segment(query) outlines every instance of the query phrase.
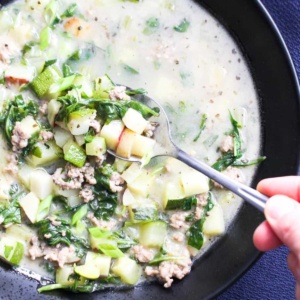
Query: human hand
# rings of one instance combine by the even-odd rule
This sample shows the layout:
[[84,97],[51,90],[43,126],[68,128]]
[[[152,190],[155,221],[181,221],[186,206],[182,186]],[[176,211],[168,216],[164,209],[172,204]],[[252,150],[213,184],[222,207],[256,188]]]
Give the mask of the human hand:
[[263,180],[258,184],[257,189],[262,193],[270,197],[266,205],[264,213],[265,213],[266,219],[256,230],[253,237],[254,245],[261,251],[267,251],[278,247],[283,244],[287,246],[290,250],[288,257],[288,265],[290,269],[295,277],[297,282],[296,287],[296,299],[300,300],[300,204],[296,201],[300,201],[300,176],[290,176],[286,177],[271,178]]

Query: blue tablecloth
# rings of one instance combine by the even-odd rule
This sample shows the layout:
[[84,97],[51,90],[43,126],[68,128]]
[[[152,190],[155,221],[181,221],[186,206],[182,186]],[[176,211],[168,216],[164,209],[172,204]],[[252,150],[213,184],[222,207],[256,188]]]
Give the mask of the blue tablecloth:
[[[271,251],[263,255],[251,269],[231,287],[218,297],[218,300],[233,300],[237,299],[262,300],[286,300],[295,299],[295,281],[291,273],[287,268],[286,257],[289,251],[285,246],[281,248]],[[261,0],[277,25],[283,37],[294,62],[299,80],[300,78],[300,0]]]

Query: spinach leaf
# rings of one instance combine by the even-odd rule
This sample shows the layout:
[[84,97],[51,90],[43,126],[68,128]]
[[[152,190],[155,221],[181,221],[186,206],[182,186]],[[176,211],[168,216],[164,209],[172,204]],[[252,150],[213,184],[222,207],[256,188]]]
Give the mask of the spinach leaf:
[[200,124],[199,131],[197,135],[193,140],[193,142],[195,142],[199,139],[202,132],[204,130],[206,126],[207,116],[207,114],[202,114],[201,122]]
[[204,239],[203,232],[203,225],[205,221],[207,212],[211,210],[212,209],[214,205],[211,198],[211,193],[209,193],[207,205],[204,208],[201,218],[193,223],[187,232],[188,240],[188,245],[189,245],[199,250],[202,247],[203,243],[203,237]]
[[4,220],[0,223],[3,225],[12,224],[21,224],[21,212],[19,204],[19,199],[25,196],[27,194],[24,192],[20,191],[18,186],[16,185],[12,185],[9,192],[10,198],[10,200],[6,203],[0,206],[0,217]]
[[161,262],[166,261],[172,261],[177,260],[184,259],[184,257],[174,256],[165,255],[164,253],[160,252],[158,252],[154,257],[148,264],[151,265],[159,265]]
[[[85,254],[85,250],[89,248],[89,243],[84,239],[78,237],[72,233],[70,225],[68,221],[63,219],[56,219],[62,223],[56,226],[55,227],[49,219],[45,219],[34,224],[37,228],[37,232],[40,239],[44,240],[48,245],[53,246],[60,244],[64,244],[68,246],[73,245],[76,249],[76,254],[81,257]],[[44,238],[45,234],[49,234],[52,236],[49,238]]]
[[64,12],[60,17],[61,19],[65,18],[69,18],[75,15],[77,10],[77,5],[78,4],[74,3],[70,5]]
[[14,100],[9,102],[0,115],[0,125],[4,131],[6,137],[9,143],[11,142],[12,133],[16,122],[20,121],[29,115],[36,117],[38,113],[38,107],[36,103],[32,101],[31,100],[27,102],[26,103],[22,96],[23,95],[19,95],[14,98]]
[[130,73],[135,75],[140,73],[138,72],[140,71],[138,71],[130,66],[126,64],[123,64],[123,66],[124,70],[125,70]]
[[95,196],[95,199],[89,203],[89,205],[94,214],[96,218],[107,220],[114,214],[117,205],[118,197],[118,193],[115,193],[110,190],[110,178],[114,171],[114,169],[109,163],[103,166],[96,170],[95,174],[95,178],[97,182],[93,187],[93,192]]

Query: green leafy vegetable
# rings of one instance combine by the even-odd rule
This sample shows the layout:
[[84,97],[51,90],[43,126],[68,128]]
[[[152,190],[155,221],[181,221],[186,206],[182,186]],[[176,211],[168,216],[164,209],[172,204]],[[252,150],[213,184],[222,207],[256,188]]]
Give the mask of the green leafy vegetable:
[[12,133],[15,126],[16,122],[19,122],[29,115],[36,117],[38,113],[38,107],[36,103],[32,101],[31,100],[27,102],[26,103],[22,96],[23,95],[19,95],[14,98],[14,100],[8,102],[6,107],[5,108],[1,113],[0,118],[0,125],[4,131],[7,139],[10,144],[11,141]]
[[81,206],[72,217],[72,220],[71,225],[74,225],[83,218],[85,217],[88,211],[88,206],[89,205],[85,204]]
[[152,17],[147,20],[145,25],[146,25],[145,29],[144,29],[143,33],[147,35],[150,35],[156,32],[160,26],[160,24],[159,19],[155,17]]
[[178,32],[182,33],[187,31],[190,25],[190,22],[185,19],[183,19],[181,23],[178,25],[173,27],[174,30]]
[[204,207],[202,215],[200,219],[194,222],[188,230],[187,232],[188,240],[188,245],[189,245],[199,250],[202,247],[203,243],[203,225],[205,221],[207,212],[211,210],[212,209],[214,205],[212,202],[211,197],[211,193],[209,193],[208,202],[206,206]]
[[172,256],[166,255],[161,252],[157,253],[154,257],[148,264],[151,265],[159,265],[161,262],[166,261],[172,261],[177,260],[184,259],[184,257],[176,256]]
[[48,26],[46,27],[41,31],[40,36],[40,48],[41,50],[45,50],[49,45],[52,31],[50,27]]
[[116,246],[110,243],[100,243],[102,244],[98,245],[98,249],[104,254],[113,258],[117,258],[122,257],[124,256],[123,252]]
[[140,71],[138,71],[130,66],[126,64],[123,64],[123,66],[124,70],[125,70],[130,73],[135,75],[140,73],[138,72]]
[[[56,219],[62,224],[54,226],[49,219],[45,219],[36,223],[35,224],[40,239],[44,240],[48,245],[53,246],[59,244],[63,244],[68,246],[72,245],[76,248],[77,254],[80,258],[84,255],[86,250],[89,246],[88,242],[84,239],[76,236],[72,233],[69,222],[65,220],[61,219]],[[51,235],[49,238],[45,239],[44,236],[48,234]]]
[[197,204],[197,200],[195,196],[191,196],[186,198],[173,200],[168,200],[167,205],[165,209],[167,210],[171,210],[180,209],[185,211],[193,209],[191,208]]
[[0,216],[3,221],[1,223],[2,225],[15,224],[21,224],[21,212],[19,204],[19,199],[25,196],[27,194],[24,192],[20,191],[18,186],[16,185],[12,185],[9,192],[10,198],[10,200],[4,204],[3,203],[0,207]]
[[63,19],[64,18],[69,18],[75,15],[77,11],[77,4],[75,3],[71,4],[64,12],[64,13],[59,17]]
[[199,139],[202,132],[204,130],[206,126],[207,116],[206,114],[202,114],[201,122],[200,124],[199,131],[197,135],[193,140],[195,142]]

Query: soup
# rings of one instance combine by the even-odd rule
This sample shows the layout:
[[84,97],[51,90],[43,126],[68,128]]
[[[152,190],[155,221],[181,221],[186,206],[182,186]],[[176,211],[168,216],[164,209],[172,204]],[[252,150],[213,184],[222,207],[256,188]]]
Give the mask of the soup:
[[16,1],[1,10],[0,62],[1,80],[0,90],[2,141],[2,162],[0,219],[1,223],[0,255],[15,267],[32,270],[48,278],[55,278],[56,284],[42,287],[39,292],[60,288],[83,292],[98,290],[108,285],[137,284],[147,279],[158,278],[166,287],[170,287],[174,278],[181,279],[190,272],[193,259],[208,249],[217,237],[225,233],[241,204],[241,200],[204,176],[172,158],[164,158],[145,166],[116,159],[107,154],[107,149],[115,150],[120,156],[128,157],[136,155],[148,162],[155,139],[157,108],[143,106],[134,99],[136,94],[146,92],[161,103],[169,116],[175,142],[190,154],[237,180],[250,184],[258,160],[260,145],[260,124],[257,97],[247,64],[237,46],[222,26],[203,9],[191,1],[168,0],[148,1],[89,0],[84,1]]

